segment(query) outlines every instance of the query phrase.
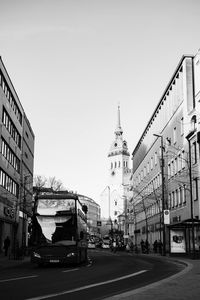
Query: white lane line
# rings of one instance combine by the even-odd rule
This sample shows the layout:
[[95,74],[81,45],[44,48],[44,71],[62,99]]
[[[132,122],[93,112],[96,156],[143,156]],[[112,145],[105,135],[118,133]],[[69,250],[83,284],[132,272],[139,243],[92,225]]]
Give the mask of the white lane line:
[[71,272],[79,270],[79,268],[74,268],[76,269],[71,269],[62,271],[63,273],[66,272]]
[[20,280],[24,279],[28,279],[36,277],[38,277],[38,275],[32,275],[30,276],[19,277],[7,279],[1,280],[0,279],[0,283],[11,281]]
[[74,292],[80,291],[86,289],[92,288],[98,286],[108,284],[113,282],[118,281],[129,278],[135,276],[136,276],[145,272],[147,272],[147,270],[141,270],[141,271],[120,277],[110,280],[97,283],[88,285],[82,287],[60,292],[37,297],[25,299],[28,300],[39,300],[56,297],[59,296],[67,294]]

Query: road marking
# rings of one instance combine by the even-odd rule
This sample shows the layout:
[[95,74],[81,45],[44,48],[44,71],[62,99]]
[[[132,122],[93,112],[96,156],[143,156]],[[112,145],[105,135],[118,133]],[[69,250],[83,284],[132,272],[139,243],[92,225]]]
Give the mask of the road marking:
[[118,281],[129,278],[135,276],[136,276],[145,272],[147,272],[147,270],[141,270],[141,271],[120,277],[106,281],[101,282],[94,284],[87,285],[79,288],[76,288],[71,290],[65,291],[60,292],[37,297],[25,299],[28,300],[39,300],[56,297],[59,296],[67,294],[74,292],[77,292],[82,290],[91,288],[102,285],[108,284],[113,282]]
[[0,283],[5,282],[18,280],[27,279],[31,278],[38,277],[38,275],[33,275],[29,276],[21,277],[12,278],[8,279],[0,280]]
[[76,269],[70,269],[62,271],[63,272],[70,272],[79,270],[79,268],[74,268]]

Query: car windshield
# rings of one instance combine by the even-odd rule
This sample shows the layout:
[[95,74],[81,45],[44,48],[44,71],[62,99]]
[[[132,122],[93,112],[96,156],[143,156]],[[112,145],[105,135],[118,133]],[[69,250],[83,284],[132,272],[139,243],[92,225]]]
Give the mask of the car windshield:
[[38,203],[37,216],[36,216],[38,227],[40,233],[40,243],[57,244],[69,245],[72,244],[72,245],[76,243],[76,230],[74,214],[73,214],[75,207],[75,201],[70,199],[40,199]]

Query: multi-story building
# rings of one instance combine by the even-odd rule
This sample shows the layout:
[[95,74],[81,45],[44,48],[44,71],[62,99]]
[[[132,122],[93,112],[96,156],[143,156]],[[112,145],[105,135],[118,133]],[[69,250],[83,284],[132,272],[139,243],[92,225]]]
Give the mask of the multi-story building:
[[[134,220],[134,224],[131,234],[135,237],[135,241],[138,245],[141,240],[148,239],[151,245],[156,240],[163,240],[163,233],[167,251],[187,253],[191,251],[192,247],[200,243],[200,229],[199,225],[200,207],[199,203],[200,187],[199,181],[200,163],[200,62],[200,51],[194,56],[183,56],[180,61],[148,123],[132,154],[133,166],[133,174],[132,179],[133,193],[129,203],[129,219]],[[164,222],[164,212],[167,214]],[[169,220],[166,219],[170,216]]]
[[27,245],[27,237],[28,219],[31,215],[33,171],[34,151],[34,135],[29,122],[13,85],[1,58],[0,56],[0,147],[1,151],[0,156],[0,251],[2,250],[5,237],[9,235],[11,242],[11,248],[17,245],[22,246]]
[[89,234],[98,236],[100,233],[100,226],[101,212],[99,204],[98,204],[92,199],[86,196],[82,195],[78,195],[81,202],[81,203],[86,205],[88,209],[87,215],[87,219]]

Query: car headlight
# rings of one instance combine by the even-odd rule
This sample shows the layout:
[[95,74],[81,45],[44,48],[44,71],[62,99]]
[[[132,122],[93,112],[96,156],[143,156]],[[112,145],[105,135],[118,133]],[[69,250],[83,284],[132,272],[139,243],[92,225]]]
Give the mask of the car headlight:
[[40,254],[36,252],[33,252],[33,256],[36,258],[41,258]]
[[70,253],[69,254],[68,252],[67,257],[75,257],[76,255],[76,253],[72,252]]

